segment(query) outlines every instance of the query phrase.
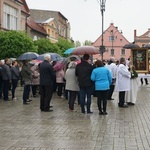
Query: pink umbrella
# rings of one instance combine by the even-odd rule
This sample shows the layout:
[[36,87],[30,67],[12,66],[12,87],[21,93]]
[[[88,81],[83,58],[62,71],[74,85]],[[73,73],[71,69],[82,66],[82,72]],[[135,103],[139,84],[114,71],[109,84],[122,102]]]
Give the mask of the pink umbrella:
[[53,66],[54,71],[58,71],[62,69],[64,66],[65,65],[59,62],[57,62],[56,65]]
[[90,54],[88,55],[99,54],[100,53],[99,49],[93,46],[82,46],[78,47],[74,48],[74,49],[71,53],[71,55],[79,55]]

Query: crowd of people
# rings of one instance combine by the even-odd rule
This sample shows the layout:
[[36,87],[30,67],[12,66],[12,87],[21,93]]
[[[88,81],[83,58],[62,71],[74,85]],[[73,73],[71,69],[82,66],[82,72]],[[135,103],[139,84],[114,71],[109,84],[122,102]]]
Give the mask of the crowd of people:
[[64,98],[68,100],[69,111],[72,112],[74,111],[74,106],[76,99],[81,108],[81,113],[86,114],[92,114],[91,106],[92,100],[92,95],[97,97],[97,105],[100,115],[107,115],[107,100],[114,100],[113,95],[113,91],[118,91],[119,95],[118,100],[118,107],[126,108],[130,105],[134,105],[136,101],[138,88],[138,84],[137,79],[138,75],[133,65],[129,61],[127,65],[127,62],[125,58],[121,58],[118,62],[112,57],[107,63],[100,60],[96,60],[93,64],[90,60],[90,55],[84,54],[80,62],[77,62],[75,58],[72,57],[68,63],[61,65],[60,69],[55,69],[56,62],[51,63],[51,57],[48,53],[44,57],[44,61],[38,64],[30,65],[27,60],[22,61],[22,65],[18,64],[17,60],[10,62],[10,59],[6,58],[4,61],[0,61],[0,99],[4,99],[6,101],[10,100],[9,97],[9,91],[11,88],[11,100],[17,100],[15,93],[16,88],[20,79],[21,86],[23,86],[22,100],[24,105],[29,105],[31,100],[29,96],[31,91],[34,97],[36,97],[38,92],[40,96],[40,110],[46,112],[54,111],[52,109],[51,102],[54,92],[58,92],[57,93],[58,98]]

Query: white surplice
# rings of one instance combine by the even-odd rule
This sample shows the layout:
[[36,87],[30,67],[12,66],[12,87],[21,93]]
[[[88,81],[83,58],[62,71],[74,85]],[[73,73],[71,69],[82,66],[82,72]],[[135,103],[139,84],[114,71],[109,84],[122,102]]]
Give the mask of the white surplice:
[[126,101],[126,102],[130,102],[135,104],[135,103],[137,99],[137,93],[139,86],[138,82],[138,78],[133,78],[135,79],[130,79],[130,89],[131,87],[130,91],[126,91],[125,97]]

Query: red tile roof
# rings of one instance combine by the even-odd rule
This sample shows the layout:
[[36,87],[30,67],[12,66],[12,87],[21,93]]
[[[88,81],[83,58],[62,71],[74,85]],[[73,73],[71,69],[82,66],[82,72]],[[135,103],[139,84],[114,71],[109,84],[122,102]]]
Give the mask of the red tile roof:
[[44,34],[47,35],[46,30],[40,25],[33,21],[34,20],[30,17],[28,17],[27,22],[27,26],[34,30]]
[[23,12],[29,15],[30,15],[30,11],[26,2],[26,0],[17,0],[23,4],[21,8]]

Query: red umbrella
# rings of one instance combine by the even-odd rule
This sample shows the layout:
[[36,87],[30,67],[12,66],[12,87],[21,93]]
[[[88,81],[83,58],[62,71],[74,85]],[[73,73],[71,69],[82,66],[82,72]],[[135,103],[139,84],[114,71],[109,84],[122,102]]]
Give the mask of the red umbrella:
[[88,55],[99,54],[100,53],[99,49],[93,46],[82,46],[78,47],[74,48],[74,49],[71,53],[71,55],[79,55],[90,54]]

